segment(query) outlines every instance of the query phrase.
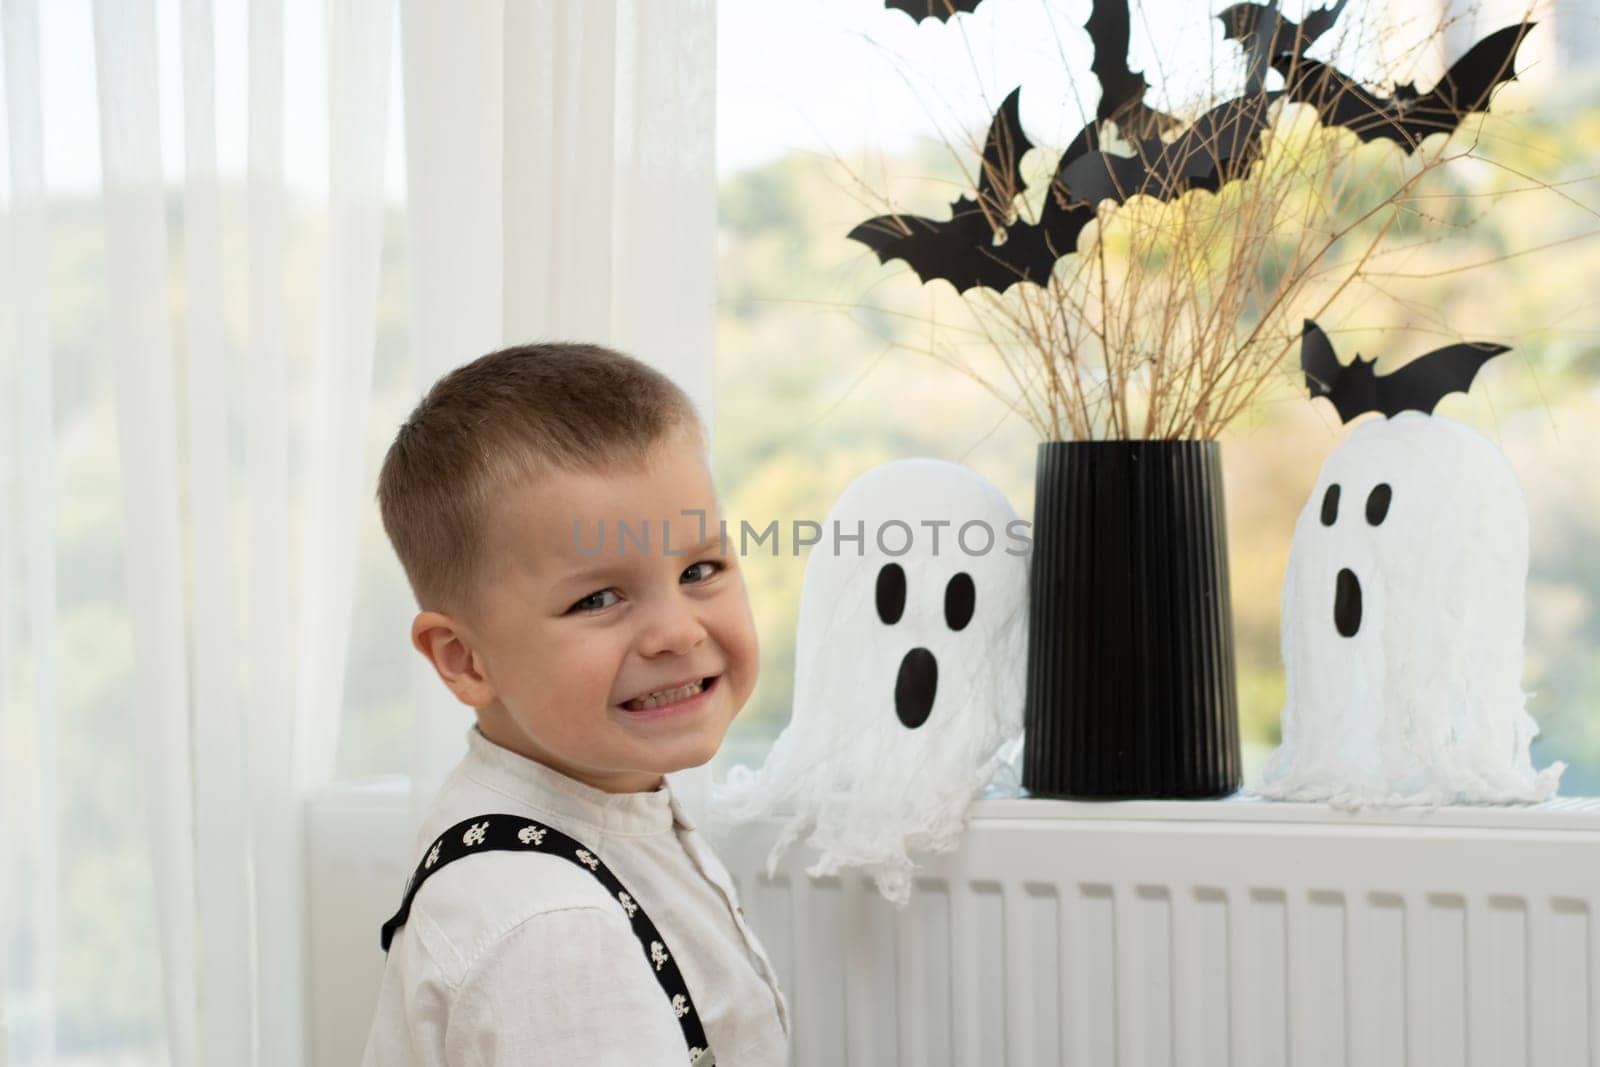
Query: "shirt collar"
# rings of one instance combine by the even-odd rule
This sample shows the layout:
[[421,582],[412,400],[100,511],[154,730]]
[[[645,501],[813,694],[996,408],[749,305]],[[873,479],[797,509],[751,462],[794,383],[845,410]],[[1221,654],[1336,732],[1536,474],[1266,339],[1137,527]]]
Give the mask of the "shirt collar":
[[471,776],[513,798],[566,817],[608,833],[649,834],[670,830],[675,822],[686,829],[694,829],[665,775],[661,786],[652,791],[613,793],[594,787],[492,742],[474,725],[468,731],[468,761]]

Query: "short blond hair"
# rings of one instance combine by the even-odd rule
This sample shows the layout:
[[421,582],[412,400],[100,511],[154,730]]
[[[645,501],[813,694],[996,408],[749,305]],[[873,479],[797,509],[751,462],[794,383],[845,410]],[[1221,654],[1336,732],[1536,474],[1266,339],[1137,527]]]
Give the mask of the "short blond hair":
[[703,443],[703,430],[691,400],[670,378],[637,359],[600,345],[562,342],[516,346],[484,355],[440,377],[401,426],[383,461],[376,492],[384,528],[421,609],[453,613],[474,611],[488,553],[488,535],[495,499],[551,470],[579,471],[644,462],[655,445],[676,431],[687,431]]

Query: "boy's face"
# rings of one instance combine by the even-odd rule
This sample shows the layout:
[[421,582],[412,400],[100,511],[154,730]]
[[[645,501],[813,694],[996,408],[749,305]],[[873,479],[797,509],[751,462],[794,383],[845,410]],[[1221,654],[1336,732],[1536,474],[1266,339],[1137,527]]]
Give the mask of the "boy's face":
[[[731,722],[753,690],[758,670],[758,644],[736,553],[723,554],[717,539],[720,511],[700,443],[674,435],[656,446],[647,467],[578,473],[552,472],[502,500],[489,539],[489,581],[472,622],[427,611],[413,623],[413,639],[459,698],[477,709],[480,729],[491,741],[596,787],[615,793],[657,789],[664,773],[709,762]],[[710,678],[705,691],[646,711],[623,706],[636,697]],[[618,521],[631,531],[619,552]],[[705,512],[703,543],[701,522],[690,510]]]

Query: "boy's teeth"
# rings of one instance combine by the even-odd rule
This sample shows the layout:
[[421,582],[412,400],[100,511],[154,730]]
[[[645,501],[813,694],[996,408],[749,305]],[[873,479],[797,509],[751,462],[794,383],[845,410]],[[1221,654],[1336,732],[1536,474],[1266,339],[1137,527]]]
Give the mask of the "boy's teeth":
[[696,681],[680,688],[653,693],[646,697],[628,701],[622,706],[634,710],[644,710],[685,699],[699,693],[703,687],[702,681]]

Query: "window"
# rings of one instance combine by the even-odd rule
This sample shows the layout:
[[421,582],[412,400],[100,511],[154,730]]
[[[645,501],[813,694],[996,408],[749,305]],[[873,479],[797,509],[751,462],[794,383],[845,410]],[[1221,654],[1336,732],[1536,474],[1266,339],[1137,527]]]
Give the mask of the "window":
[[[991,1],[970,16],[919,25],[879,5],[832,1],[797,10],[729,4],[719,11],[720,238],[716,462],[731,521],[821,520],[851,479],[877,463],[919,453],[968,464],[999,485],[1022,517],[1032,517],[1034,437],[969,377],[925,353],[971,324],[950,311],[948,284],[920,285],[901,260],[884,265],[844,234],[880,209],[862,191],[893,192],[899,209],[941,218],[970,184],[977,149],[950,151],[943,142],[980,138],[992,108],[1016,83],[1023,86],[1023,122],[1036,144],[1059,147],[1071,106],[1027,102],[1060,100],[1062,59],[1052,42],[1019,31],[1036,7]],[[1559,4],[1539,17],[1548,45],[1501,102],[1519,117],[1521,140],[1485,146],[1495,159],[1560,185],[1558,194],[1488,196],[1527,183],[1486,166],[1459,176],[1461,198],[1441,203],[1446,240],[1413,249],[1394,263],[1395,285],[1354,295],[1348,322],[1366,327],[1359,350],[1390,365],[1428,349],[1429,330],[1505,339],[1515,350],[1484,370],[1470,394],[1447,397],[1439,412],[1479,428],[1507,454],[1526,493],[1531,529],[1525,685],[1541,733],[1532,745],[1535,766],[1566,760],[1562,795],[1600,795],[1600,488],[1600,365],[1591,263],[1600,187],[1592,178],[1600,137],[1591,42],[1600,41],[1600,17]],[[1279,653],[1279,600],[1294,524],[1325,458],[1343,435],[1334,417],[1288,383],[1223,435],[1241,719],[1247,785],[1277,742],[1285,679]],[[716,763],[719,778],[736,762],[755,767],[790,717],[794,632],[805,564],[784,542],[776,559],[765,546],[743,559],[763,644],[763,677]],[[1520,14],[1488,6],[1449,28],[1442,48],[1454,51]],[[1094,91],[1070,5],[1056,4],[1055,27],[1092,103]],[[1152,18],[1212,33],[1192,5],[1151,0]],[[1136,26],[1132,60],[1159,86],[1156,61],[1141,49]],[[1444,271],[1525,250],[1490,267],[1454,273]],[[1418,11],[1419,37],[1439,14]],[[761,46],[776,37],[790,42],[781,53]]]

